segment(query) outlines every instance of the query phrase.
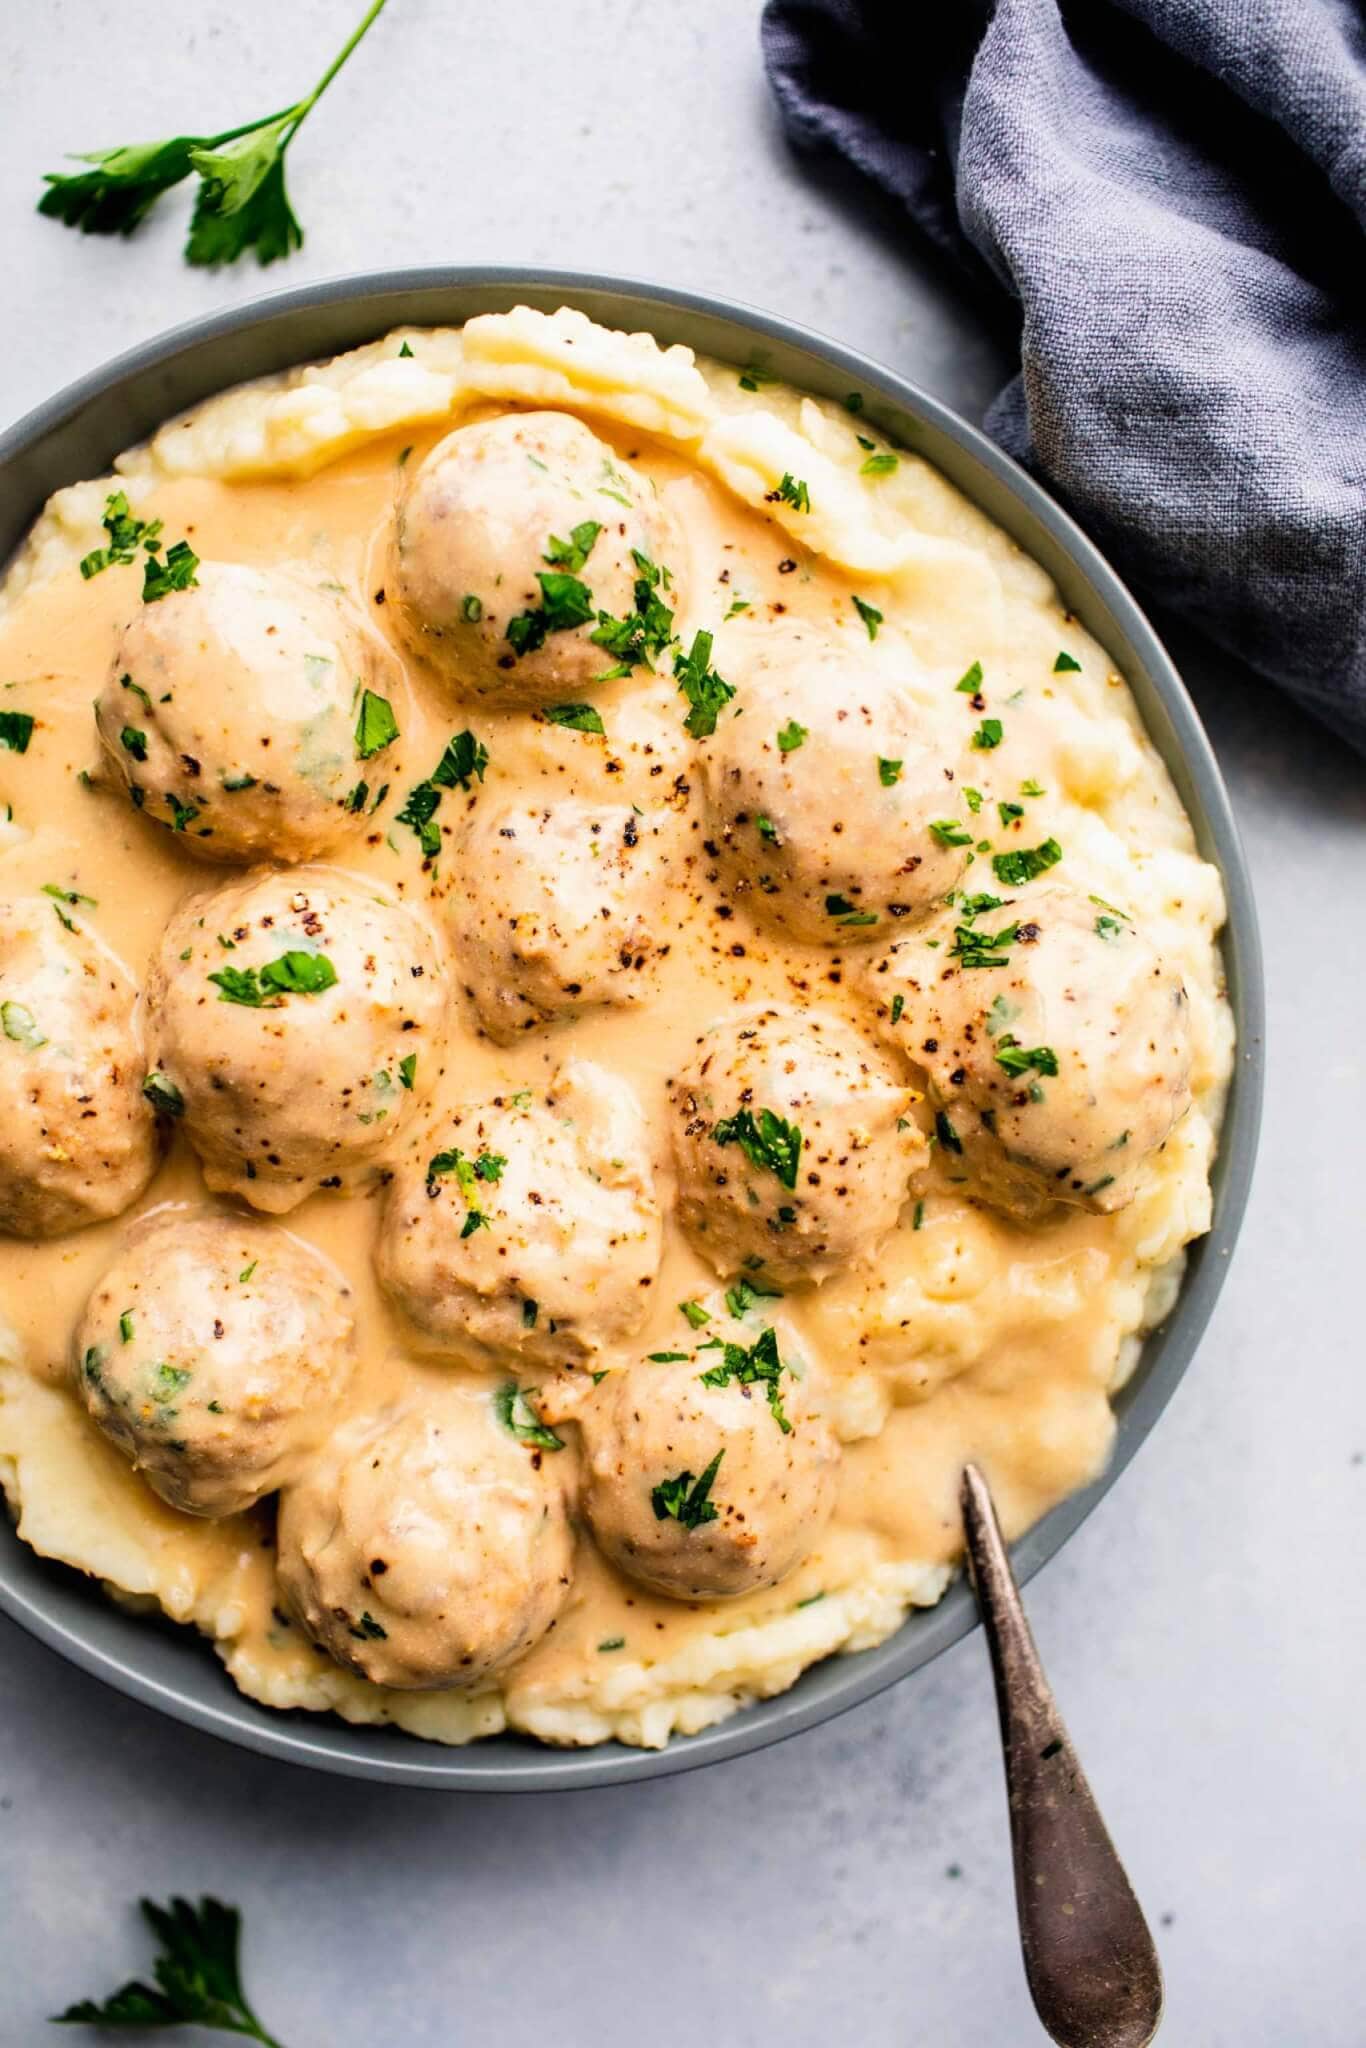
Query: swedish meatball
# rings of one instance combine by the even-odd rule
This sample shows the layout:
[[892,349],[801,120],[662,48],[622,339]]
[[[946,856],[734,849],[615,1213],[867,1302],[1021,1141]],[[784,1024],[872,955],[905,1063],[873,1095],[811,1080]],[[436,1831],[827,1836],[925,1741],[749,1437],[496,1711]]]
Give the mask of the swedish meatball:
[[543,1099],[527,1091],[459,1109],[435,1127],[434,1150],[412,1148],[393,1176],[376,1253],[378,1276],[389,1295],[434,1345],[477,1363],[529,1361],[546,1366],[579,1366],[641,1327],[661,1256],[661,1224],[643,1116],[627,1084],[587,1061],[567,1061]]
[[623,621],[655,602],[675,604],[663,573],[674,568],[671,524],[648,479],[614,456],[609,446],[568,413],[513,413],[456,429],[417,468],[397,509],[391,594],[404,636],[440,670],[459,695],[528,707],[583,697],[620,658],[620,649],[592,641],[602,612]]
[[283,1496],[278,1531],[278,1581],[307,1633],[336,1663],[377,1684],[414,1690],[472,1686],[523,1655],[553,1625],[571,1581],[572,1543],[557,1455],[523,1442],[501,1418],[497,1391],[459,1383],[419,1390],[400,1410],[362,1420],[340,1432],[326,1456]]
[[582,1414],[585,1514],[599,1547],[623,1572],[656,1591],[686,1599],[735,1596],[777,1583],[809,1552],[833,1508],[839,1453],[810,1367],[801,1369],[770,1326],[752,1345],[700,1350],[684,1361],[647,1362],[609,1373]]
[[109,772],[146,817],[176,834],[184,849],[210,862],[302,861],[334,848],[356,824],[347,799],[359,780],[356,729],[363,691],[378,680],[375,650],[333,597],[292,574],[203,561],[194,586],[140,607],[120,637],[108,680],[96,701],[96,721]]
[[640,997],[661,914],[663,883],[657,849],[664,826],[638,816],[631,805],[594,805],[568,801],[538,807],[521,805],[477,810],[463,840],[452,906],[452,927],[458,968],[484,1030],[499,1043],[510,1043],[518,1033],[595,1004],[634,1004]]
[[900,918],[919,915],[958,881],[966,855],[931,830],[955,809],[954,748],[943,729],[868,657],[796,629],[766,633],[758,651],[746,653],[742,642],[729,672],[743,716],[723,715],[701,750],[703,781],[722,873],[757,918],[800,940],[843,946],[883,936]]
[[885,1030],[926,1073],[938,1112],[941,1143],[963,1154],[984,1195],[1010,1212],[1028,1219],[1056,1200],[1105,1213],[1127,1205],[1144,1159],[1162,1143],[1190,1103],[1188,1002],[1181,981],[1126,915],[1064,886],[1052,884],[1006,900],[969,898],[871,966],[867,980],[879,999]]
[[925,1140],[906,1116],[913,1096],[878,1050],[837,1017],[770,1007],[739,1012],[700,1037],[692,1060],[670,1084],[673,1148],[679,1183],[678,1217],[699,1250],[724,1276],[749,1266],[785,1283],[817,1282],[874,1251],[896,1223],[910,1175],[926,1158]]
[[146,1066],[135,1016],[136,990],[121,965],[88,929],[69,918],[59,923],[52,901],[36,898],[0,903],[0,1231],[23,1238],[49,1238],[119,1214],[141,1193],[158,1164],[156,1119],[141,1090]]
[[353,1325],[349,1289],[323,1255],[278,1227],[225,1214],[163,1213],[137,1229],[95,1286],[75,1334],[73,1362],[77,1387],[93,1419],[169,1504],[192,1514],[215,1517],[242,1511],[292,1477],[327,1429],[351,1371]]
[[443,1046],[447,977],[443,951],[427,922],[370,883],[332,868],[263,871],[183,905],[165,934],[147,986],[148,1032],[158,1086],[176,1103],[211,1190],[236,1193],[260,1211],[284,1213],[320,1187],[349,1189],[387,1153],[436,1079]]

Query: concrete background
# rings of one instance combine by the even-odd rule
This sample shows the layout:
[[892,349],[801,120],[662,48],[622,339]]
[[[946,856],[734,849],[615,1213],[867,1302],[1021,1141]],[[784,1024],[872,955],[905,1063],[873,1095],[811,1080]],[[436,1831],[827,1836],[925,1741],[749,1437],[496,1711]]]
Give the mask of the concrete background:
[[[0,1622],[0,2043],[26,2048],[50,2038],[42,2016],[146,1966],[134,1896],[211,1889],[245,1908],[250,1987],[288,2048],[540,2041],[608,2048],[687,2038],[725,2048],[859,2041],[863,2048],[1012,2048],[1038,2039],[1018,1963],[994,1717],[981,1642],[969,1642],[895,1693],[793,1744],[701,1774],[614,1792],[520,1800],[408,1793],[324,1778],[234,1752],[120,1699]],[[1270,983],[1271,1082],[1257,1193],[1229,1284],[1196,1366],[1137,1465],[1030,1592],[1038,1638],[1093,1781],[1158,1931],[1168,1977],[1171,2048],[1357,2048],[1366,2037],[1359,1978],[1366,1630],[1359,1556],[1366,1444],[1360,1328],[1366,778],[1362,763],[1242,672],[1179,646],[1237,802],[1259,893]],[[765,94],[751,1],[504,0],[495,8],[397,0],[295,145],[289,180],[308,244],[289,264],[211,276],[181,264],[182,198],[129,245],[79,238],[32,214],[41,174],[71,150],[239,121],[306,87],[351,25],[348,0],[245,0],[169,14],[91,0],[51,0],[0,14],[0,242],[8,314],[0,331],[0,414],[9,419],[79,372],[174,321],[284,283],[387,264],[487,260],[574,264],[733,293],[860,345],[974,416],[1006,365],[1008,343],[868,198],[787,154]]]

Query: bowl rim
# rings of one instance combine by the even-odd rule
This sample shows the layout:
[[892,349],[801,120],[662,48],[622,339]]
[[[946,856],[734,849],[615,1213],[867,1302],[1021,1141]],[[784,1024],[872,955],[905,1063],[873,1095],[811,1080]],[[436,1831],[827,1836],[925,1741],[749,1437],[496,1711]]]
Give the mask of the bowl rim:
[[[1239,1041],[1215,1166],[1212,1231],[1194,1244],[1174,1309],[1147,1338],[1133,1374],[1115,1403],[1118,1426],[1112,1457],[1101,1477],[1045,1515],[1012,1549],[1018,1577],[1026,1583],[1060,1548],[1122,1473],[1183,1377],[1213,1310],[1244,1213],[1256,1151],[1263,1085],[1265,1010],[1260,941],[1249,873],[1227,791],[1203,727],[1172,661],[1136,600],[1093,543],[1038,482],[955,411],[892,369],[800,323],[718,294],[686,290],[623,275],[518,265],[452,265],[354,273],[276,290],[180,324],[123,352],[33,408],[0,435],[0,479],[18,478],[20,503],[0,541],[0,561],[27,530],[50,490],[95,472],[76,450],[94,437],[111,457],[192,402],[266,372],[254,364],[261,343],[280,372],[406,325],[441,324],[435,306],[450,297],[446,324],[519,303],[567,303],[618,326],[625,321],[671,339],[745,335],[800,370],[778,370],[806,389],[861,390],[869,418],[941,469],[1052,574],[1067,602],[1123,669],[1150,736],[1167,763],[1204,852],[1223,873],[1228,915],[1222,942]],[[177,1720],[263,1754],[342,1775],[449,1790],[511,1791],[566,1790],[670,1775],[762,1748],[850,1710],[906,1677],[980,1626],[970,1591],[960,1575],[936,1608],[912,1611],[896,1632],[873,1650],[823,1659],[787,1690],[655,1751],[613,1743],[556,1750],[508,1732],[458,1749],[326,1715],[270,1709],[238,1693],[192,1629],[175,1630],[175,1652],[145,1617],[125,1614],[79,1573],[36,1557],[9,1528],[0,1533],[0,1610],[73,1664]],[[220,356],[222,343],[245,343],[253,365],[200,388],[194,365]],[[355,329],[352,339],[294,347],[322,316]],[[692,345],[739,361],[732,351],[695,338]],[[136,394],[131,429],[119,405]]]

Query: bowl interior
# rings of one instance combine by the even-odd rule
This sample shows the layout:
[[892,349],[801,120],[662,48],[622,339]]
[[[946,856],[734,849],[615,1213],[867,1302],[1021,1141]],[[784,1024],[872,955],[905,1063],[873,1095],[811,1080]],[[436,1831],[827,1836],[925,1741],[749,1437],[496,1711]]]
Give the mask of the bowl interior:
[[[375,339],[397,324],[445,325],[521,303],[549,311],[569,302],[606,325],[642,330],[740,364],[756,359],[780,378],[822,397],[861,391],[869,419],[936,466],[1052,575],[1066,603],[1122,670],[1194,825],[1201,851],[1223,872],[1230,913],[1223,947],[1240,1048],[1214,1173],[1214,1227],[1191,1248],[1185,1283],[1171,1315],[1146,1340],[1138,1367],[1115,1403],[1119,1427],[1113,1461],[1101,1479],[1045,1516],[1014,1549],[1016,1571],[1025,1580],[1050,1558],[1113,1482],[1153,1425],[1195,1350],[1215,1302],[1246,1203],[1260,1112],[1263,1022],[1260,952],[1248,875],[1225,789],[1194,708],[1151,626],[1098,552],[1052,500],[991,443],[937,401],[858,354],[754,309],[626,281],[541,271],[458,269],[386,274],[291,290],[181,329],[129,353],[38,409],[0,439],[0,561],[19,543],[52,489],[105,471],[114,456],[176,412],[226,387]],[[977,1625],[972,1595],[962,1580],[877,1649],[811,1667],[791,1690],[656,1753],[613,1745],[558,1753],[512,1735],[449,1751],[384,1728],[356,1729],[322,1717],[275,1713],[240,1696],[197,1635],[123,1614],[77,1574],[43,1562],[7,1532],[0,1533],[0,1607],[72,1661],[164,1712],[252,1748],[335,1772],[460,1790],[560,1789],[680,1771],[764,1745],[831,1717],[916,1670]]]

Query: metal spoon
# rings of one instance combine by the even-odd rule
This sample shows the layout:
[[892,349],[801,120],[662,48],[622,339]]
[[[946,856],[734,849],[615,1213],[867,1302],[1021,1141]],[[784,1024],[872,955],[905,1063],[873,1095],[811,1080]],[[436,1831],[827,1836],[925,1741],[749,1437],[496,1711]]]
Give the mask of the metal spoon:
[[1050,2038],[1064,2048],[1147,2048],[1163,2014],[1163,1979],[1151,1933],[1095,1803],[1040,1664],[986,1480],[971,1463],[964,1470],[960,1494],[969,1566],[987,1636],[1001,1724],[1012,1840],[1018,1918],[1026,1976],[1037,2012]]

